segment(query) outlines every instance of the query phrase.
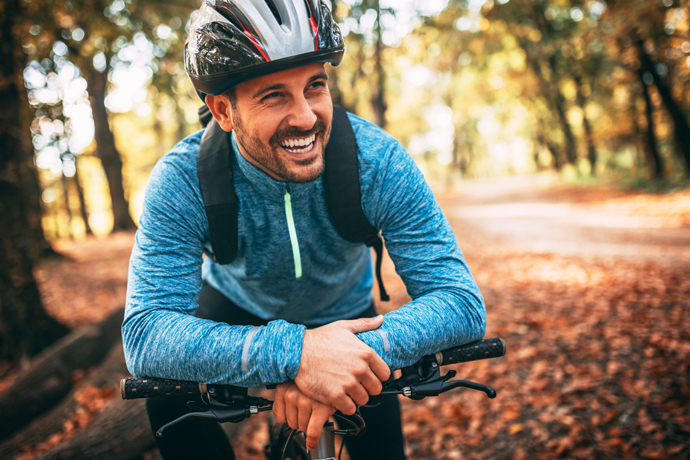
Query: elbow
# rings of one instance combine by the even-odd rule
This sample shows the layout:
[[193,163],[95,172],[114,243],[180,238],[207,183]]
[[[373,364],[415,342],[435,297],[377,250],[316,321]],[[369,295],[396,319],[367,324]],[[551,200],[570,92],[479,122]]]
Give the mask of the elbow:
[[458,313],[464,315],[465,320],[464,323],[465,325],[463,341],[470,342],[480,340],[485,336],[487,324],[487,317],[485,304],[482,295],[478,292],[465,292],[459,293],[458,305],[460,309]]
[[483,339],[486,333],[486,326],[487,322],[486,317],[486,310],[484,309],[483,308],[479,318],[477,322],[477,335],[476,340],[480,340]]
[[121,329],[124,355],[126,366],[130,374],[135,377],[142,377],[146,376],[141,365],[145,361],[141,358],[142,350],[140,344],[142,343],[141,334],[132,320],[125,319]]
[[137,372],[136,359],[135,360],[136,353],[129,336],[123,324],[122,333],[123,347],[125,362],[127,368],[130,374],[135,377],[140,377],[139,372]]
[[475,318],[477,335],[476,334],[475,340],[480,340],[484,338],[486,332],[487,320],[486,307],[482,296],[480,295],[475,301],[476,320]]

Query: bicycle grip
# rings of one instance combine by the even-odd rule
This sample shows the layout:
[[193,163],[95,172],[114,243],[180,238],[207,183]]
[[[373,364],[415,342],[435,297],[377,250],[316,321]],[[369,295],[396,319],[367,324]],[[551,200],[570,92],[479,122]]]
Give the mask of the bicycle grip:
[[154,378],[148,378],[130,378],[122,379],[120,383],[121,397],[126,400],[136,399],[150,397],[166,396],[189,395],[202,393],[201,384],[195,382]]
[[452,364],[499,357],[505,355],[506,349],[506,345],[503,339],[499,338],[493,338],[475,342],[444,350],[435,354],[437,361],[440,365],[447,365]]

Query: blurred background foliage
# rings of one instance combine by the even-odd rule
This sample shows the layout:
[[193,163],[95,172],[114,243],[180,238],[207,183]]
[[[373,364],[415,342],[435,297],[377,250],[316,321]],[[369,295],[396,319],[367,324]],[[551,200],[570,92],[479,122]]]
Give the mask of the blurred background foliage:
[[[459,180],[551,170],[565,180],[616,182],[661,189],[686,185],[690,163],[690,127],[687,119],[690,102],[690,22],[687,0],[333,0],[329,3],[345,36],[347,51],[341,66],[329,70],[334,100],[349,110],[384,127],[408,148],[432,184],[451,186]],[[26,92],[26,134],[30,132],[35,164],[38,168],[43,231],[48,239],[133,229],[141,209],[145,184],[153,166],[177,141],[199,129],[197,110],[201,103],[185,74],[182,61],[188,18],[199,2],[188,0],[18,0],[12,31],[18,52],[14,53]]]

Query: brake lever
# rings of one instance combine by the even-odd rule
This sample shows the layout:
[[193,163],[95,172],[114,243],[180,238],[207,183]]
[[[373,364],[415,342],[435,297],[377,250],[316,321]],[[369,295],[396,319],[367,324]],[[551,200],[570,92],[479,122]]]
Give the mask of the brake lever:
[[258,409],[254,406],[246,406],[234,407],[216,400],[216,398],[210,395],[209,398],[209,410],[205,411],[187,413],[163,426],[156,432],[156,437],[163,438],[167,429],[189,418],[197,418],[214,420],[220,423],[226,422],[237,423],[242,421],[254,413],[258,413]]
[[486,393],[489,398],[494,399],[497,394],[495,390],[489,386],[465,380],[459,380],[447,381],[443,380],[441,381],[425,382],[416,387],[413,391],[413,396],[419,396],[423,397],[428,396],[436,396],[441,393],[460,387],[463,387],[479,391]]
[[465,380],[449,380],[456,376],[456,370],[450,370],[445,375],[441,375],[439,366],[434,362],[426,368],[425,378],[418,377],[413,380],[409,377],[415,375],[415,372],[407,372],[404,376],[399,379],[387,382],[381,394],[400,394],[414,400],[420,400],[427,396],[436,396],[447,391],[460,387],[471,389],[484,392],[491,399],[495,398],[497,394],[495,390],[489,386]]

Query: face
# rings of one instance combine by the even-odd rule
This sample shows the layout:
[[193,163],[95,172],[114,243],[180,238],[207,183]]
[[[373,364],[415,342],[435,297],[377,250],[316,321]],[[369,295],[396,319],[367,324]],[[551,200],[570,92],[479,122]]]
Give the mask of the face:
[[[225,107],[213,109],[218,101],[206,101],[223,129],[233,131],[242,155],[250,162],[277,180],[302,183],[315,180],[322,174],[324,167],[324,151],[330,135],[333,108],[323,64],[313,64],[276,73],[244,82],[236,86],[236,100],[233,106],[225,96],[216,96],[212,99],[226,98]],[[226,116],[217,117],[215,112],[224,112]]]

